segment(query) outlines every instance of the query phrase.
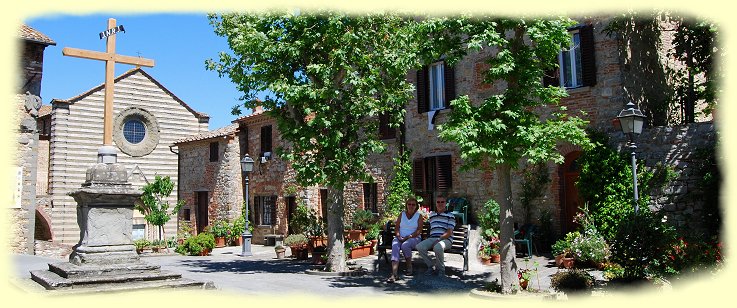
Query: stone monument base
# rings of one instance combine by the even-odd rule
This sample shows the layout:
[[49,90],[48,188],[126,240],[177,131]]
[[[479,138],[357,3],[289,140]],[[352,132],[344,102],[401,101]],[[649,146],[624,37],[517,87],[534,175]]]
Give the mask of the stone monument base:
[[105,265],[89,264],[80,265],[64,262],[62,263],[48,263],[49,271],[31,271],[31,278],[48,290],[54,290],[66,292],[93,292],[116,291],[134,290],[154,288],[180,288],[215,289],[213,282],[203,282],[182,278],[180,274],[162,271],[158,265],[152,265],[141,262],[122,264]]

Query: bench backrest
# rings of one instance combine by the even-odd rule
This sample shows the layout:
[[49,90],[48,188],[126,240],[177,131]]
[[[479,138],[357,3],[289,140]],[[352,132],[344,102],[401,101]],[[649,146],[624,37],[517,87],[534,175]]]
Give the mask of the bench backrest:
[[[468,225],[456,224],[456,225],[453,231],[452,244],[449,252],[462,253],[467,246],[468,242]],[[386,246],[390,246],[394,236],[394,228],[395,226],[394,221],[388,221],[385,226],[385,230],[381,233],[381,241],[378,245]],[[429,234],[429,223],[425,222],[422,229],[421,238],[424,239],[428,238]]]

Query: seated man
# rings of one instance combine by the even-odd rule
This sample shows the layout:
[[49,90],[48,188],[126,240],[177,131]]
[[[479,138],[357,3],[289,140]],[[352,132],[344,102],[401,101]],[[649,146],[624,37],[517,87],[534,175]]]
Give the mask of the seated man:
[[[446,213],[446,199],[439,195],[436,199],[436,211],[430,213],[428,220],[430,229],[429,237],[416,245],[416,248],[428,268],[426,275],[432,275],[435,271],[438,276],[445,276],[444,255],[444,251],[448,250],[452,244],[452,236],[455,225],[455,216],[451,213]],[[435,255],[435,263],[429,258],[428,253],[431,248]]]

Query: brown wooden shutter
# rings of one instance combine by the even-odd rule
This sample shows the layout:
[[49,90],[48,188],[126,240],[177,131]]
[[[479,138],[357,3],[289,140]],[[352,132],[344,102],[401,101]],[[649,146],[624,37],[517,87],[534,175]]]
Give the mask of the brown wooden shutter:
[[240,130],[239,139],[241,154],[240,152],[241,158],[247,153],[249,153],[249,148],[248,135],[249,131],[247,127],[243,126],[241,126]]
[[450,155],[444,155],[435,157],[435,161],[436,165],[435,172],[436,178],[435,182],[435,186],[436,190],[447,190],[452,188],[452,161]]
[[256,225],[262,225],[262,219],[261,210],[262,198],[260,197],[254,197],[253,204],[253,210],[254,208],[253,215],[254,219],[253,220]]
[[261,127],[261,155],[262,157],[264,152],[272,152],[272,127],[270,124],[269,126],[265,126]]
[[270,196],[269,199],[271,207],[271,225],[275,225],[277,220],[277,206],[276,204],[277,196]]
[[413,160],[413,166],[412,170],[413,178],[412,188],[416,191],[421,191],[425,190],[425,184],[424,161],[422,158]]
[[422,69],[417,71],[417,101],[418,113],[426,113],[429,109],[429,94],[428,71],[428,67],[423,65]]
[[454,68],[450,66],[445,61],[443,62],[444,68],[444,86],[445,100],[444,105],[446,108],[450,108],[450,101],[456,98],[455,87],[455,79]]
[[382,114],[380,115],[379,116],[379,139],[388,139],[395,138],[396,136],[396,128],[392,127],[389,126],[390,118],[388,114]]
[[595,51],[593,30],[593,26],[588,25],[581,28],[579,31],[581,46],[582,78],[584,86],[592,86],[596,84],[596,74]]

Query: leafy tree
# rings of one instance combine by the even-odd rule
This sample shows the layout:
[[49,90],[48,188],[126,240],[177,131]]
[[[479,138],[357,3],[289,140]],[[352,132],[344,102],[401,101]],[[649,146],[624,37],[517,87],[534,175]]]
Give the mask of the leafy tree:
[[507,85],[501,93],[490,96],[479,103],[471,102],[468,96],[462,96],[451,102],[452,110],[446,123],[439,127],[441,139],[458,143],[464,164],[461,168],[465,170],[475,167],[495,168],[499,183],[501,262],[501,276],[502,292],[509,293],[516,289],[518,284],[514,245],[511,182],[511,170],[518,167],[521,160],[526,159],[531,163],[550,161],[563,163],[563,158],[556,148],[561,140],[585,147],[589,144],[584,128],[586,122],[579,118],[566,115],[564,107],[545,115],[543,105],[553,109],[566,94],[563,89],[556,87],[543,87],[542,82],[544,72],[557,65],[557,56],[563,46],[569,46],[571,39],[566,28],[574,24],[568,18],[548,19],[460,18],[436,21],[432,30],[436,37],[447,42],[458,42],[447,55],[446,61],[452,62],[467,52],[491,47],[497,52],[486,61],[491,66],[484,76],[487,83],[502,82]]
[[157,175],[152,183],[146,184],[143,188],[143,193],[141,197],[141,203],[136,203],[135,207],[144,217],[147,222],[158,227],[159,231],[159,240],[165,237],[163,227],[170,219],[172,215],[176,214],[184,203],[183,201],[179,200],[171,212],[167,212],[169,205],[169,201],[163,200],[171,195],[174,185],[169,176],[163,177]]
[[[282,138],[289,142],[289,146],[280,150],[282,157],[291,162],[299,185],[325,185],[328,189],[327,231],[329,252],[326,269],[332,271],[346,271],[343,234],[344,224],[343,188],[346,182],[367,179],[366,160],[368,155],[384,150],[385,144],[377,138],[378,115],[387,113],[393,126],[398,127],[403,117],[404,105],[413,96],[413,87],[405,78],[408,70],[418,66],[416,41],[410,26],[414,20],[382,13],[354,16],[328,11],[302,12],[298,14],[273,11],[264,14],[234,13],[208,16],[216,34],[227,38],[232,53],[221,53],[218,61],[208,60],[207,67],[232,80],[243,94],[244,107],[253,108],[258,104],[264,106],[270,116],[275,118]],[[262,90],[273,93],[258,103],[253,100]]]

